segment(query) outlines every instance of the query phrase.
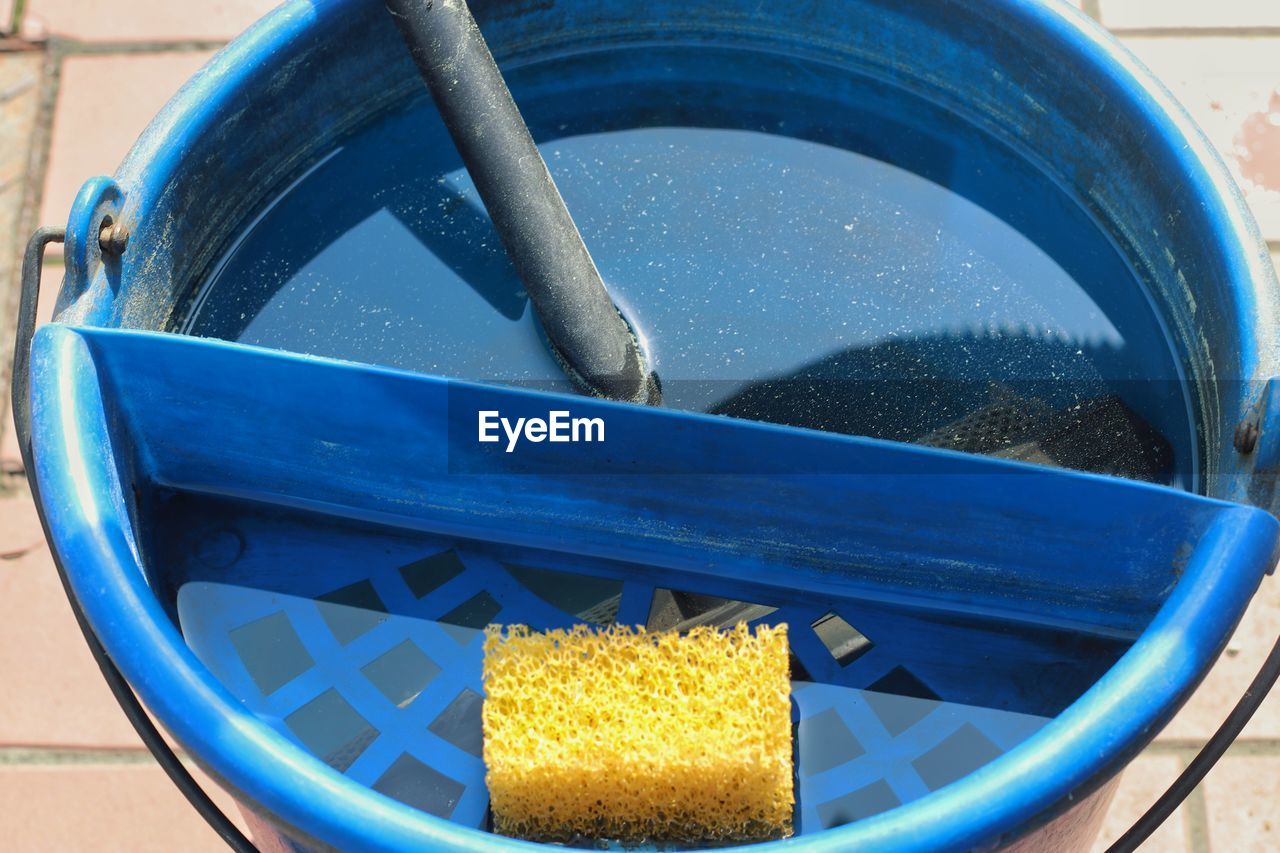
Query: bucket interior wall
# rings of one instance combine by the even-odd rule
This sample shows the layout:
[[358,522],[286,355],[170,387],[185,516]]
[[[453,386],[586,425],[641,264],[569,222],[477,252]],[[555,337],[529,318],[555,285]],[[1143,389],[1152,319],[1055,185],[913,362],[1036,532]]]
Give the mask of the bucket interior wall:
[[[831,64],[746,47],[666,44],[527,57],[508,70],[508,79],[603,275],[644,341],[670,406],[873,437],[930,443],[1194,488],[1197,452],[1187,393],[1170,339],[1146,292],[1102,229],[1054,181],[1014,151],[919,95]],[[388,110],[326,151],[265,207],[218,263],[175,326],[188,333],[482,381],[538,385],[572,391],[539,333],[530,305],[429,98],[423,95]]]

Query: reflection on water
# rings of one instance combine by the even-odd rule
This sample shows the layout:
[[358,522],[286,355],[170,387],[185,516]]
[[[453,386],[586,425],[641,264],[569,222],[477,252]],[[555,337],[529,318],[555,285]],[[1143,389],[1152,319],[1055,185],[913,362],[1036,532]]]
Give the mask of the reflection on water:
[[[671,406],[913,441],[992,406],[992,395],[1013,387],[1023,407],[1063,412],[1113,396],[1126,413],[1083,443],[1117,440],[1144,460],[1127,475],[1186,483],[1194,466],[1186,400],[1158,320],[1120,259],[1074,204],[1028,166],[925,103],[845,73],[776,57],[669,48],[661,75],[622,79],[608,56],[584,55],[513,69],[511,83],[572,212],[611,290],[643,335]],[[183,327],[186,332],[483,381],[544,383],[570,391],[538,335],[526,297],[429,101],[423,98],[361,130],[285,192],[242,237],[198,296]],[[1024,458],[1090,468],[1091,460],[1037,450]]]
[[[747,131],[682,128],[646,128],[567,138],[545,145],[548,161],[609,285],[641,328],[656,365],[668,380],[753,378],[787,373],[833,352],[942,335],[982,338],[1002,329],[1020,337],[1075,344],[1034,366],[1027,376],[1093,375],[1092,362],[1124,344],[1119,332],[1069,276],[1033,244],[996,218],[929,181],[861,155],[796,139]],[[527,303],[464,170],[397,185],[387,202],[295,268],[277,261],[281,246],[261,256],[243,247],[219,277],[239,288],[264,276],[278,281],[252,315],[223,317],[235,305],[207,302],[191,331],[236,335],[246,342],[292,347],[357,348],[376,361],[485,379],[555,378],[559,372],[531,331]],[[344,150],[280,202],[270,218],[298,219],[307,196],[329,192],[328,172],[343,169],[354,155]]]

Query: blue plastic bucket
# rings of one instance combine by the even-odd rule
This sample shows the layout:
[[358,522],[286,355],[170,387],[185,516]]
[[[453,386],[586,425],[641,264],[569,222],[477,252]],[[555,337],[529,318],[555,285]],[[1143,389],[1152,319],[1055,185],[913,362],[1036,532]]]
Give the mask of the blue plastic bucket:
[[[666,628],[763,620],[791,625],[797,754],[797,837],[775,844],[804,849],[1080,849],[1092,842],[1120,771],[1182,703],[1213,661],[1276,555],[1272,504],[1275,281],[1266,250],[1221,164],[1172,99],[1125,52],[1071,7],[1025,2],[815,2],[798,9],[735,2],[472,4],[607,280],[656,359],[669,408],[655,411],[559,395],[566,389],[385,10],[376,2],[289,2],[216,56],[154,121],[114,178],[88,181],[71,211],[58,323],[37,333],[32,355],[32,451],[50,537],[94,631],[144,703],[202,767],[237,796],[259,832],[304,849],[511,849],[529,844],[489,834],[480,733],[479,629],[492,621],[545,627],[618,621]],[[608,426],[601,445],[476,443],[476,414],[492,410],[535,417],[556,405]],[[107,217],[130,233],[123,255],[104,254],[97,238]],[[1257,443],[1241,453],[1230,437],[1252,423]]]

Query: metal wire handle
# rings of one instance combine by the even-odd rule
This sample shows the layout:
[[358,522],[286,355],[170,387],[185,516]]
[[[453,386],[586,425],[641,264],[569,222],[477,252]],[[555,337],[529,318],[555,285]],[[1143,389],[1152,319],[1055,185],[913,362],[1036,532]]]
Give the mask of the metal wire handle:
[[[145,746],[178,789],[210,827],[237,853],[259,853],[255,846],[208,796],[165,740],[106,651],[88,620],[70,584],[64,567],[56,549],[51,547],[55,565],[66,596],[89,649],[113,695]],[[30,358],[32,341],[35,329],[44,251],[49,244],[65,241],[65,228],[43,227],[35,232],[27,245],[22,264],[20,300],[16,328],[11,386],[13,419],[22,460],[46,541],[51,541],[35,471],[31,438]]]
[[1254,679],[1224,722],[1167,790],[1122,836],[1107,849],[1107,853],[1131,853],[1171,815],[1213,767],[1239,735],[1262,703],[1280,676],[1280,637]]
[[15,330],[15,339],[11,378],[11,410],[24,469],[34,484],[30,442],[30,417],[29,368],[31,344],[35,329],[44,251],[50,243],[61,243],[65,241],[65,228],[47,227],[38,228],[28,242],[24,253],[21,272],[19,308]]

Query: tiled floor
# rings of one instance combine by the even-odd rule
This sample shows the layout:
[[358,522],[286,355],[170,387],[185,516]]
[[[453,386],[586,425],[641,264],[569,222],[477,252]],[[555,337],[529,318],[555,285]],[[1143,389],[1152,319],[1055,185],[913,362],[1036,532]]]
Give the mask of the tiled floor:
[[1122,40],[1170,88],[1217,147],[1250,204],[1267,240],[1280,241],[1280,59],[1280,29],[1248,38],[1224,36],[1194,36],[1182,31],[1170,34],[1122,36]]
[[[20,477],[0,475],[0,780],[0,850],[217,850],[221,846],[146,756],[107,692],[80,638],[59,586]],[[0,43],[0,352],[8,352],[19,238],[39,223],[59,223],[83,178],[112,171],[147,120],[215,48],[273,5],[269,0],[212,0],[195,7],[172,0],[28,0],[18,32],[37,44]],[[1169,85],[1217,145],[1253,207],[1272,248],[1280,258],[1280,3],[1275,0],[1083,0],[1077,5],[1109,27]],[[1280,851],[1280,694],[1272,697],[1225,760],[1145,848],[1156,851]],[[1190,759],[1252,677],[1280,627],[1280,579],[1265,585],[1227,651],[1186,708],[1126,773],[1096,849],[1120,834]],[[8,423],[0,432],[0,470],[19,467]],[[0,33],[7,29],[17,2],[0,1]],[[61,276],[54,260],[45,285],[50,294]]]
[[[143,753],[131,752],[83,758],[61,763],[49,761],[47,753],[32,753],[39,761],[0,761],[0,799],[8,816],[2,849],[16,851],[118,851],[122,853],[189,851],[225,851],[225,845],[194,813],[163,772]],[[236,814],[233,801],[208,783],[217,804],[230,814]]]
[[[52,122],[52,137],[40,208],[40,222],[63,222],[78,189],[89,176],[112,173],[131,147],[140,129],[156,114],[188,78],[212,56],[211,49],[136,53],[115,53],[67,56],[61,63],[58,94]],[[84,144],[85,139],[93,139],[93,145]]]

